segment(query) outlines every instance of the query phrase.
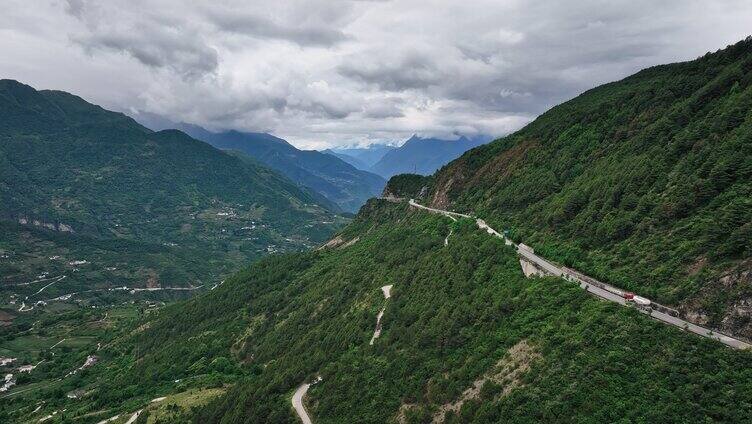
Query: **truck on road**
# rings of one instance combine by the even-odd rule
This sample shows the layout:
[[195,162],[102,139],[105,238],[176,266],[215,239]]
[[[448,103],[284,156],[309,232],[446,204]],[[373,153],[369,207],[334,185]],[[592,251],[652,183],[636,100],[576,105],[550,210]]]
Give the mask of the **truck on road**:
[[651,305],[651,301],[649,299],[639,296],[638,296],[631,292],[624,292],[623,296],[626,301],[631,302],[632,302],[637,305],[641,306],[646,307]]

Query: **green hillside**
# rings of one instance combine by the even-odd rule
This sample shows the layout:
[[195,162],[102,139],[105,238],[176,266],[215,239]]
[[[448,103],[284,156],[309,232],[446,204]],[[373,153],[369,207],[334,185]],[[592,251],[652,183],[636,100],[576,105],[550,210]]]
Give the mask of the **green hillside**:
[[519,132],[471,151],[436,174],[429,203],[477,212],[497,228],[511,229],[514,237],[536,248],[541,254],[667,304],[679,305],[690,318],[752,338],[752,322],[744,306],[751,298],[752,253],[752,38],[730,47],[690,62],[653,67],[618,82],[603,85],[548,111]]
[[65,92],[39,91],[15,81],[1,80],[0,87],[0,216],[4,230],[0,242],[0,287],[6,295],[25,296],[41,287],[9,286],[30,281],[42,273],[68,276],[65,285],[54,285],[33,301],[93,288],[120,286],[185,286],[217,283],[220,277],[238,269],[240,265],[270,251],[289,251],[313,246],[328,238],[340,219],[290,181],[262,165],[229,155],[176,130],[151,132],[123,114],[108,111]]
[[348,212],[355,213],[370,198],[378,196],[386,183],[383,178],[370,172],[360,170],[338,157],[314,150],[300,150],[282,139],[266,133],[254,133],[234,131],[234,130],[216,133],[194,125],[177,123],[174,127],[182,130],[199,140],[204,141],[219,149],[242,152],[285,176],[302,187],[312,191],[325,198],[338,209]]
[[[99,355],[103,362],[80,374],[13,400],[6,411],[28,410],[42,398],[49,402],[31,420],[65,407],[67,418],[92,423],[122,412],[125,417],[165,393],[191,393],[207,387],[223,387],[227,392],[203,408],[176,410],[187,422],[247,423],[252,422],[295,423],[295,418],[289,399],[297,385],[320,376],[324,379],[310,390],[306,402],[317,423],[342,423],[425,422],[463,397],[463,392],[479,380],[481,389],[446,417],[448,422],[742,422],[752,419],[751,353],[731,350],[718,343],[661,324],[636,311],[592,298],[574,284],[551,278],[525,280],[513,251],[476,228],[472,220],[451,224],[448,219],[408,209],[406,205],[373,200],[340,237],[358,241],[348,247],[268,258],[256,263],[210,293],[153,313],[133,331],[109,344]],[[378,312],[385,306],[382,336],[369,346]],[[88,394],[76,402],[51,396],[78,389]],[[380,286],[393,285],[391,299],[385,302]],[[453,233],[446,247],[443,242],[451,227]]]

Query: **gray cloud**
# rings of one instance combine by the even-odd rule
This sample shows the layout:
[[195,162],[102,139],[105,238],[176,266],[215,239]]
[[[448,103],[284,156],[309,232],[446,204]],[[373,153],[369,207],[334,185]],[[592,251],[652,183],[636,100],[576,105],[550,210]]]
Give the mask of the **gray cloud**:
[[208,10],[207,15],[219,30],[238,33],[260,38],[276,39],[285,40],[304,46],[331,46],[349,39],[340,29],[328,27],[322,25],[318,26],[307,24],[301,25],[284,25],[267,18],[252,14],[228,10]]
[[404,117],[404,114],[400,108],[399,105],[389,101],[379,103],[371,101],[363,109],[363,117],[368,118],[378,119],[397,118]]
[[187,2],[183,0],[53,0],[46,2],[7,0],[0,21],[1,76],[19,79],[36,87],[68,90],[106,107],[132,113],[143,111],[212,128],[271,131],[305,148],[396,141],[417,133],[426,135],[481,134],[501,135],[516,129],[550,107],[599,84],[620,79],[644,67],[693,58],[744,38],[750,31],[752,3],[744,0],[668,0],[661,2],[646,0],[575,0],[564,2],[537,0],[432,0],[373,1],[311,0]]
[[69,34],[70,40],[79,45],[91,55],[102,49],[128,55],[147,67],[168,69],[183,77],[195,78],[213,73],[219,65],[219,56],[216,49],[208,45],[196,26],[188,21],[158,13],[152,14],[140,13],[138,8],[130,9],[114,3],[105,4],[83,0],[66,0],[65,11],[84,25],[84,30]]
[[83,14],[85,6],[84,0],[66,0],[66,4],[65,7],[66,11],[72,15],[80,18]]
[[369,54],[351,58],[345,63],[339,66],[338,70],[341,75],[374,85],[383,90],[390,91],[401,91],[413,89],[424,89],[441,82],[445,76],[442,74],[440,66],[434,59],[418,52],[408,52],[405,56],[395,59]]
[[141,63],[150,67],[170,69],[183,76],[191,78],[199,77],[214,72],[218,66],[219,60],[217,51],[209,46],[193,43],[188,39],[181,38],[178,33],[153,33],[147,29],[142,32],[117,33],[113,32],[104,32],[73,39],[88,51],[93,52],[99,49],[107,49],[128,54]]

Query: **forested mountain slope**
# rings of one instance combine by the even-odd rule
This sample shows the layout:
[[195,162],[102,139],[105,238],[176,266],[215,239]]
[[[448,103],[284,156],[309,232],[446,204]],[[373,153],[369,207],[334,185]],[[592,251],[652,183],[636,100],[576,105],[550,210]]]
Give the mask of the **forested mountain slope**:
[[68,273],[68,293],[79,287],[73,279],[96,283],[138,285],[183,285],[207,283],[268,249],[295,249],[316,244],[332,232],[334,215],[284,177],[263,166],[238,159],[175,130],[152,132],[122,114],[108,111],[65,92],[39,91],[15,81],[1,80],[0,85],[0,216],[4,225],[0,240],[2,280],[0,284],[26,282],[42,271],[55,275]]
[[344,211],[355,212],[370,198],[378,195],[385,185],[386,181],[378,175],[358,169],[338,157],[313,150],[299,150],[283,139],[264,133],[253,133],[234,131],[215,133],[193,125],[178,125],[178,127],[194,137],[221,149],[233,150],[241,152],[276,170],[300,185],[309,188],[325,197]]
[[433,179],[432,204],[476,212],[496,227],[510,229],[513,237],[535,247],[542,254],[612,283],[669,304],[679,305],[688,318],[752,338],[752,133],[752,39],[748,39],[726,49],[689,62],[654,67],[617,82],[598,87],[547,112],[518,132],[467,153],[441,170]]
[[[300,383],[322,377],[306,396],[306,405],[316,423],[453,422],[741,422],[752,419],[752,409],[746,400],[752,395],[750,354],[660,324],[637,311],[597,300],[573,284],[555,278],[525,279],[513,250],[478,229],[471,220],[452,223],[449,219],[381,200],[371,200],[340,237],[339,247],[263,259],[211,292],[153,314],[133,332],[109,344],[99,354],[103,361],[78,376],[55,384],[60,394],[77,388],[88,393],[78,400],[55,399],[38,390],[9,404],[7,411],[31,410],[37,399],[49,399],[42,411],[28,416],[31,421],[55,409],[66,408],[66,417],[92,423],[119,413],[125,418],[157,396],[220,386],[225,393],[200,409],[176,408],[183,420],[204,423],[297,423],[289,398]],[[370,346],[378,311],[384,308],[381,336]],[[390,300],[385,300],[380,287],[393,284]],[[448,246],[443,242],[451,229]]]

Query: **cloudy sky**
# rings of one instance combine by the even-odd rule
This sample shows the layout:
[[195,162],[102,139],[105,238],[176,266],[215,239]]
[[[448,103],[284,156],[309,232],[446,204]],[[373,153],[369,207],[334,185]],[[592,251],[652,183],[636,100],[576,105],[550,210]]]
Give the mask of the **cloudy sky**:
[[317,148],[402,140],[414,133],[439,136],[486,134],[499,136],[517,129],[548,108],[601,83],[619,79],[650,65],[691,59],[737,41],[752,33],[752,2],[748,0],[611,0],[459,0],[349,1],[341,0],[215,1],[142,0],[4,0],[0,20],[0,78],[13,78],[39,88],[64,89],[105,107],[135,115],[144,111],[218,130],[227,128],[272,132],[304,148]]

